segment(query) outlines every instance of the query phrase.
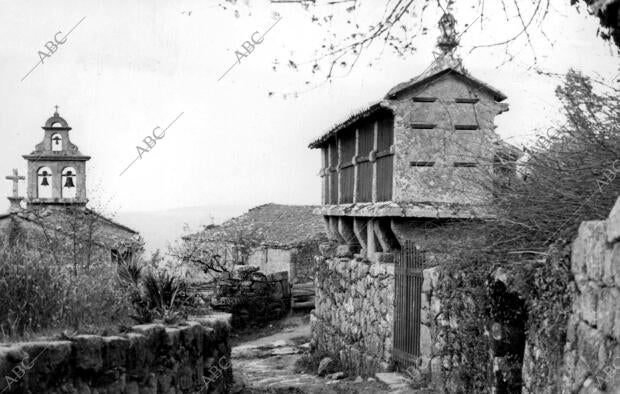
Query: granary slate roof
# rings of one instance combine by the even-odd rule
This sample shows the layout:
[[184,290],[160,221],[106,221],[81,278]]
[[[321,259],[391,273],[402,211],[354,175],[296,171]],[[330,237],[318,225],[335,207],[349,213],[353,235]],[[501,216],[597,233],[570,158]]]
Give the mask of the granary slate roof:
[[241,216],[229,220],[218,226],[208,226],[200,234],[193,234],[206,240],[219,241],[232,241],[237,230],[255,231],[260,234],[262,244],[268,246],[279,246],[284,247],[298,245],[313,240],[326,238],[325,225],[322,217],[313,214],[313,210],[318,206],[284,205],[270,203],[253,208]]
[[457,75],[460,78],[464,79],[490,93],[496,101],[501,102],[507,98],[502,92],[474,77],[465,70],[459,58],[447,56],[435,60],[428,69],[419,75],[408,81],[400,83],[395,86],[386,94],[384,98],[353,114],[331,128],[320,137],[309,144],[309,148],[319,148],[330,138],[342,130],[348,127],[357,121],[366,118],[381,109],[390,109],[385,100],[389,100],[394,98],[401,92],[405,90],[412,89],[430,82],[450,73]]
[[380,101],[371,104],[368,106],[351,114],[346,120],[333,126],[330,130],[325,133],[319,138],[308,145],[311,149],[320,147],[323,143],[335,135],[341,130],[346,128],[361,119],[363,119],[377,112],[382,109],[389,110],[391,109],[384,105]]

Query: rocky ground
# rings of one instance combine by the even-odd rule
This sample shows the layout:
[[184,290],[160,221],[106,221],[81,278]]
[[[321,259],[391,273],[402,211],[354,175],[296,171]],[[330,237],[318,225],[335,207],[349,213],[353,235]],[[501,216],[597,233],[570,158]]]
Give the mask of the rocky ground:
[[359,377],[348,377],[341,373],[329,374],[323,377],[313,374],[299,372],[296,363],[307,349],[310,336],[310,329],[307,317],[301,316],[296,316],[277,323],[284,328],[275,334],[268,330],[271,335],[260,337],[255,336],[249,341],[241,343],[233,347],[232,354],[236,385],[233,392],[245,394],[264,393],[297,393],[342,394],[346,393],[359,394],[386,393],[425,393],[427,392],[411,389],[405,376],[398,374],[379,374],[375,377],[366,379]]

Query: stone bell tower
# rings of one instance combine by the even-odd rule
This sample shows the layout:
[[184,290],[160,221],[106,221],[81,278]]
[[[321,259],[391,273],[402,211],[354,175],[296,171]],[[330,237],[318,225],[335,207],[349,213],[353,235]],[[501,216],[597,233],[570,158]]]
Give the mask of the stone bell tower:
[[22,156],[28,163],[28,184],[26,201],[29,206],[56,205],[72,205],[85,206],[87,202],[86,191],[86,162],[91,158],[79,152],[78,147],[69,140],[69,133],[71,129],[65,119],[58,114],[58,105],[56,111],[45,123],[43,127],[44,133],[43,141],[36,145],[35,149],[31,154]]

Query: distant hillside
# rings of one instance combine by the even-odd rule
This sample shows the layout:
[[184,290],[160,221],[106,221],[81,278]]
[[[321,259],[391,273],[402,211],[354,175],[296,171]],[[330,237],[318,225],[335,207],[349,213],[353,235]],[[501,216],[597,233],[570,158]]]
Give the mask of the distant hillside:
[[188,224],[190,232],[195,232],[201,229],[203,225],[207,225],[212,223],[219,224],[233,217],[238,216],[248,210],[250,206],[216,205],[208,205],[208,206],[180,208],[162,211],[139,211],[119,212],[114,219],[118,222],[140,232],[146,243],[147,256],[158,249],[165,250],[168,244],[173,242],[185,234],[184,227]]

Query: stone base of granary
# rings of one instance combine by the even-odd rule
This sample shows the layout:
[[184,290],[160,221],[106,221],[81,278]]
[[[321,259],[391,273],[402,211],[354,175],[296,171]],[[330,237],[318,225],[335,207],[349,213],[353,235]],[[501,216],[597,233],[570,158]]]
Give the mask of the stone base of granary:
[[394,300],[394,265],[390,263],[371,262],[361,257],[352,257],[350,251],[322,248],[323,255],[317,258],[316,273],[316,288],[315,309],[311,317],[312,333],[312,345],[315,353],[336,357],[345,371],[351,374],[366,376],[379,372],[389,371],[391,367]]
[[[378,372],[386,372],[391,370],[391,364],[382,358],[378,358],[376,354],[364,348],[362,342],[352,343],[343,335],[320,319],[313,313],[311,316],[312,340],[314,347],[314,351],[322,355],[335,357],[339,360],[342,370],[352,375],[371,376]],[[380,347],[379,342],[374,345]],[[380,336],[377,341],[381,341]]]

